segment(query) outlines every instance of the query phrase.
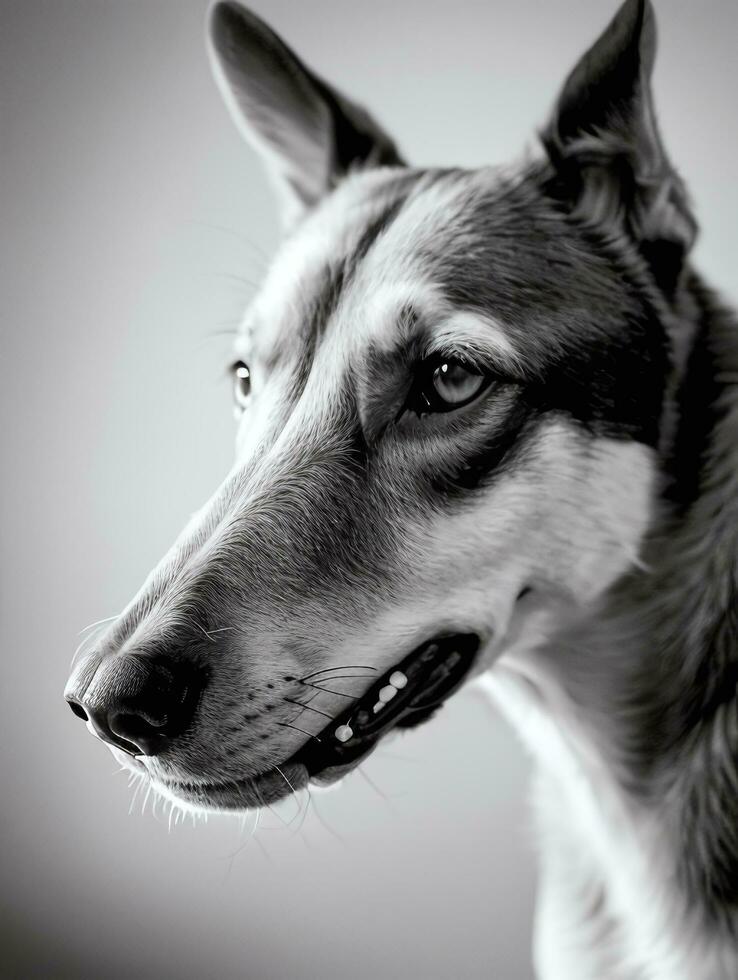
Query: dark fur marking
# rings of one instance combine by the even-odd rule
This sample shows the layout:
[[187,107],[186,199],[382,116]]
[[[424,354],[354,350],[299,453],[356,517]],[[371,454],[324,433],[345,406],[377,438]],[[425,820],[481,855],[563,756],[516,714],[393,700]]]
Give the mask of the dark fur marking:
[[417,365],[425,356],[429,339],[429,332],[421,326],[414,310],[408,308],[399,312],[398,319],[402,336],[400,343],[388,350],[381,350],[371,343],[367,351],[365,374],[362,387],[361,409],[362,421],[367,440],[370,446],[375,444],[389,425],[398,420],[404,408],[413,380]]
[[[304,389],[311,371],[317,347],[337,306],[349,279],[376,240],[390,225],[404,205],[408,191],[417,179],[417,175],[404,175],[388,186],[382,185],[381,193],[398,195],[364,228],[358,241],[349,253],[325,267],[319,292],[311,299],[302,338],[300,356],[293,381],[293,397],[298,398]],[[280,352],[275,352],[277,359]]]
[[535,408],[525,397],[523,393],[519,393],[508,410],[503,421],[495,425],[493,431],[483,439],[477,450],[471,454],[465,453],[463,463],[449,463],[447,468],[431,475],[431,484],[435,492],[442,494],[446,500],[453,500],[487,484],[491,476],[497,473],[512,454],[523,449],[525,442],[524,435],[537,415]]
[[570,413],[597,434],[657,444],[668,359],[664,324],[635,277],[629,277],[625,260],[614,269],[613,249],[601,246],[595,236],[570,221],[544,193],[546,168],[532,168],[520,181],[492,185],[474,206],[449,219],[449,234],[443,238],[443,251],[425,257],[433,281],[439,281],[456,307],[479,312],[504,324],[546,406]]
[[605,747],[626,792],[661,810],[665,834],[672,834],[676,877],[691,907],[700,910],[708,922],[738,937],[738,829],[735,800],[738,794],[738,581],[735,452],[738,417],[735,383],[738,372],[738,325],[694,275],[682,287],[681,301],[692,313],[683,320],[695,328],[695,342],[676,398],[680,417],[674,445],[665,447],[666,512],[644,544],[643,559],[650,570],[625,577],[610,594],[603,636],[622,637],[621,649],[630,652],[630,662],[617,653],[608,684],[593,688],[591,681],[592,656],[607,668],[608,654],[589,645],[579,660],[570,660],[567,677],[570,693],[596,717],[616,719],[617,742]]
[[322,290],[314,300],[310,329],[311,336],[321,337],[331,315],[335,310],[345,285],[377,239],[392,223],[404,205],[408,191],[417,178],[404,175],[389,185],[382,185],[380,191],[384,197],[391,196],[390,200],[365,228],[353,248],[333,265],[327,268]]
[[676,395],[676,400],[680,423],[667,465],[669,480],[664,496],[676,503],[682,513],[697,499],[710,445],[710,437],[720,416],[717,406],[720,393],[720,385],[716,378],[715,355],[709,348],[707,328],[710,322],[709,298],[698,282],[692,281],[690,291],[698,306],[701,319],[700,329],[694,338],[685,376]]

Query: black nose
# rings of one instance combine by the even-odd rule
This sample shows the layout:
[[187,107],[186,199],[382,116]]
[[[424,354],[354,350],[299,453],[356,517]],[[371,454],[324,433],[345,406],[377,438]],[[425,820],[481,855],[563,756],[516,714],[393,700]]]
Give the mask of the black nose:
[[110,663],[101,665],[93,683],[89,684],[83,694],[67,693],[66,698],[74,714],[90,723],[100,738],[132,755],[154,756],[163,752],[172,738],[183,733],[190,724],[203,687],[203,677],[191,665],[161,658],[154,659],[131,655],[116,658]]

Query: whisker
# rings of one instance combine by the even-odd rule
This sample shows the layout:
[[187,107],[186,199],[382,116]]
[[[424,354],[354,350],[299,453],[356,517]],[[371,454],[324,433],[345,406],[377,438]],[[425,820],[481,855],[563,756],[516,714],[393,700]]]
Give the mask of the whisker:
[[270,853],[266,848],[258,836],[255,835],[253,838],[254,843],[256,844],[261,852],[263,857],[270,865],[274,865],[274,859]]
[[[290,826],[291,821],[283,818],[278,809],[270,804],[265,804],[270,813],[278,819],[280,824],[281,824],[282,828],[286,828]],[[263,829],[278,830],[281,828],[276,827],[266,828]]]
[[356,769],[359,774],[375,792],[378,795],[391,806],[391,800],[387,795],[364,770],[361,766],[357,766]]
[[297,809],[294,815],[284,824],[289,827],[300,817],[302,808],[296,790],[290,781],[279,767],[275,765],[275,769],[289,788],[292,794],[291,801],[292,799],[296,803]]
[[254,290],[258,289],[260,284],[246,277],[237,274],[222,272],[212,272],[207,275],[223,279],[239,284],[244,285]]
[[194,623],[204,634],[211,642],[217,642],[212,638],[212,634],[218,633],[226,631],[237,631],[235,627],[225,627],[207,630],[199,623]]
[[312,711],[332,720],[334,716],[326,712],[320,710],[311,706],[310,704],[301,702],[290,698],[283,698],[287,702],[293,704]]
[[[144,784],[144,778],[142,774],[133,773],[132,777],[135,782],[135,786],[128,812],[129,816],[132,814],[133,810],[142,787]],[[129,781],[129,786],[132,784]]]
[[294,836],[301,831],[304,825],[307,814],[310,807],[312,797],[311,796],[309,786],[305,787],[307,796],[304,809],[298,826],[294,830],[292,836]]
[[70,666],[74,667],[77,657],[90,638],[86,635],[79,644],[75,650],[72,656]]
[[280,768],[280,767],[275,765],[274,768],[279,774],[288,786],[292,793],[295,794],[296,790],[289,780]]
[[117,618],[121,614],[114,614],[114,615],[101,619],[86,626],[79,631],[79,636],[91,629],[95,627],[111,621]]
[[339,679],[367,679],[369,675],[354,674],[356,675],[346,674],[340,675],[333,675],[328,677],[322,678],[317,678],[318,682],[322,682],[326,681],[332,682]]
[[375,680],[368,675],[354,674],[344,674],[340,675],[335,675],[323,678],[319,678],[315,681],[308,682],[311,686],[316,687],[326,682],[333,683],[334,680],[352,679],[361,680]]
[[146,790],[141,808],[141,815],[143,816],[145,813],[146,807],[150,796],[152,785],[149,780]]
[[107,623],[117,618],[120,614],[115,615],[99,620],[84,627],[78,634],[83,637],[73,654],[71,660],[71,666],[73,667],[80,653],[87,644],[93,642],[102,630],[95,634],[88,632]]
[[312,811],[326,831],[339,842],[345,845],[346,841],[336,830],[329,825],[319,810],[317,803],[311,795],[310,799],[312,806]]
[[265,264],[269,262],[269,258],[265,251],[253,241],[245,237],[234,229],[215,223],[205,221],[195,220],[191,224],[204,228],[220,232],[235,239],[241,246],[249,249],[254,257]]
[[299,680],[306,681],[319,675],[336,671],[341,670],[361,669],[373,671],[377,671],[377,668],[366,665],[342,665],[315,671],[313,673],[306,675]]
[[307,692],[309,697],[307,702],[300,702],[306,706],[319,697],[320,690],[316,688],[309,692]]
[[[247,837],[233,852],[229,857],[229,863],[224,878],[224,882],[229,878],[236,858],[251,842],[255,835],[259,825],[262,809],[258,808],[253,811],[255,815],[254,823]],[[248,815],[248,811],[243,816],[241,824],[241,834],[243,834],[246,828],[246,823]]]
[[309,737],[314,739],[319,742],[322,740],[317,736],[298,727],[287,723],[279,723],[278,721],[277,725],[281,727],[287,727],[297,731]]
[[346,694],[342,692],[338,692],[333,690],[324,688],[317,685],[311,684],[307,682],[303,682],[305,686],[309,686],[317,690],[326,693],[332,694],[352,700],[356,700],[356,697],[353,695]]

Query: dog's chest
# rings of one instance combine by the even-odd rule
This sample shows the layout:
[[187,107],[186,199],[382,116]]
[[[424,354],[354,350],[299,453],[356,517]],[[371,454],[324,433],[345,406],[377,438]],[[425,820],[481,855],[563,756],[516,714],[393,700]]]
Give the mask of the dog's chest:
[[[580,850],[586,848],[593,863],[605,870],[612,863],[616,870],[628,866],[631,871],[638,862],[632,825],[637,818],[618,791],[616,783],[560,688],[550,682],[543,686],[537,679],[514,666],[505,658],[496,665],[483,682],[495,702],[518,732],[545,777],[546,793],[536,800],[537,805],[553,815],[552,825],[560,824],[577,837]],[[614,861],[613,850],[619,851]]]

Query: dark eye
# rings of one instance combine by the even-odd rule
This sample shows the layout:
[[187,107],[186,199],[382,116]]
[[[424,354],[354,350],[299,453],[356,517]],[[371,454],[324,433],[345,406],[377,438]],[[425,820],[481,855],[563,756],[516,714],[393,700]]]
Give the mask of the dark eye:
[[419,415],[434,413],[448,412],[470,403],[488,387],[491,379],[474,368],[450,358],[430,363],[418,376],[408,407]]
[[235,411],[238,418],[248,404],[251,392],[251,377],[249,368],[244,362],[238,361],[233,365],[232,370],[234,390]]

